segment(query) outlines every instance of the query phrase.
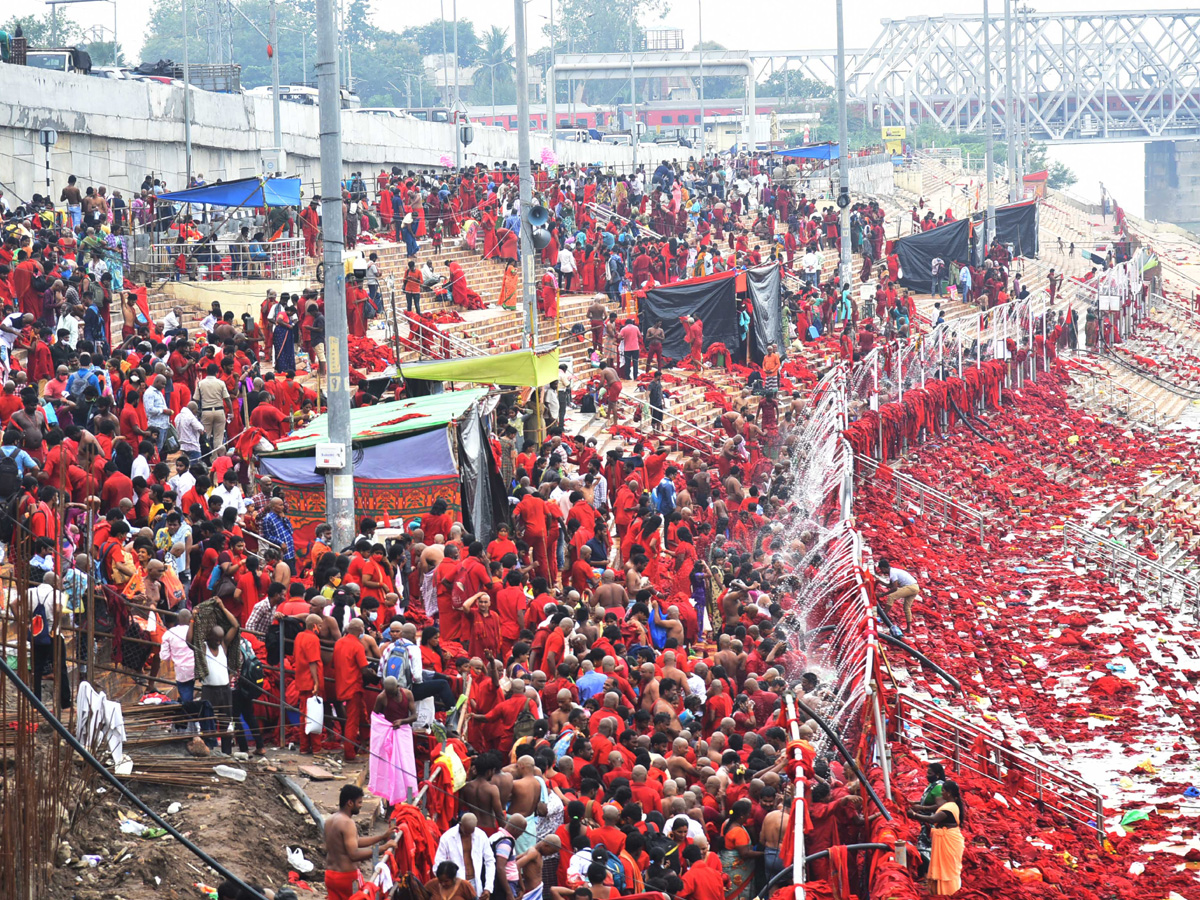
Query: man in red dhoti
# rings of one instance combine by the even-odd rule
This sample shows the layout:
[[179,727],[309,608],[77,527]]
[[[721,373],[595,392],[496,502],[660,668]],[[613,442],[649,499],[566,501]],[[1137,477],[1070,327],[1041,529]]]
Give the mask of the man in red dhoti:
[[352,277],[347,279],[346,290],[347,319],[349,334],[361,337],[366,337],[366,321],[364,312],[367,295],[358,285],[357,280]]
[[460,264],[455,261],[447,260],[446,265],[449,273],[448,286],[451,291],[453,303],[462,307],[467,302],[468,290],[464,272]]
[[691,316],[679,318],[684,325],[685,331],[684,339],[689,345],[690,350],[689,357],[697,369],[701,368],[703,360],[703,325],[702,321]]
[[558,288],[554,270],[548,267],[543,276],[538,295],[538,303],[539,311],[543,316],[556,319],[558,311]]
[[317,242],[319,227],[318,215],[317,211],[318,201],[314,199],[300,214],[301,227],[305,242],[305,255],[314,258],[317,254]]

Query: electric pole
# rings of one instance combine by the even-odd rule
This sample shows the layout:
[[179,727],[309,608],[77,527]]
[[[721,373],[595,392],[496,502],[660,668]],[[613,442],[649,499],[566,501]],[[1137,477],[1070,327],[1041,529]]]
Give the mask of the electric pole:
[[355,535],[355,517],[351,445],[348,329],[343,254],[341,110],[337,44],[333,0],[316,0],[318,47],[316,68],[319,96],[321,195],[326,329],[328,438],[336,461],[340,445],[341,467],[330,466],[326,475],[326,498],[328,522],[332,527],[333,546],[339,549],[350,545]]
[[519,234],[522,290],[522,300],[526,318],[524,345],[530,348],[536,346],[537,336],[534,290],[534,251],[531,227],[527,218],[532,205],[532,179],[530,153],[530,136],[528,58],[523,0],[514,0],[515,21],[514,26],[514,37],[516,61],[516,98],[518,122],[518,154],[520,217]]
[[1007,144],[1008,199],[1010,203],[1018,200],[1017,165],[1017,145],[1015,131],[1014,90],[1014,67],[1011,0],[1004,0],[1006,69],[1005,88],[1005,125]]
[[842,285],[852,284],[852,272],[850,234],[850,210],[847,108],[843,11],[843,0],[837,0],[836,8],[837,22],[837,56],[836,60],[837,76],[839,143],[839,192],[837,203],[839,207],[840,249],[840,269]]
[[984,117],[983,121],[986,138],[985,171],[986,183],[986,228],[985,241],[990,247],[995,235],[995,213],[993,185],[994,181],[994,145],[990,43],[990,20],[988,8],[988,0],[983,0],[983,35],[984,61],[984,90],[983,107]]
[[283,156],[280,105],[280,73],[277,18],[277,0],[271,0],[270,9],[269,41],[271,46],[273,91],[273,121],[274,141],[276,160],[276,174],[282,174],[283,164]]

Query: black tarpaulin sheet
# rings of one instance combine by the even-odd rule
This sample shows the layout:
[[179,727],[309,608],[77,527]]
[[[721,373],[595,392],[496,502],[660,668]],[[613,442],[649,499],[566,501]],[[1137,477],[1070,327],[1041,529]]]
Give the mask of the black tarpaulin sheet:
[[740,348],[735,282],[737,273],[730,272],[701,278],[692,279],[658,287],[648,292],[641,304],[640,323],[644,331],[656,321],[661,321],[665,334],[663,352],[665,356],[677,360],[684,358],[689,349],[684,337],[684,324],[679,320],[685,316],[692,316],[701,321],[703,328],[703,345],[705,349],[716,343],[723,343],[731,353]]
[[[1036,258],[1039,251],[1038,228],[1038,205],[1036,201],[1026,201],[996,208],[996,239],[1003,245],[1011,245],[1014,256],[1030,258]],[[985,220],[986,212],[977,212],[972,215],[973,220],[981,225]],[[981,236],[980,244],[986,254],[986,247]],[[977,265],[982,254],[976,251]]]
[[966,264],[970,257],[969,239],[970,222],[963,218],[925,232],[897,239],[893,245],[900,262],[901,272],[900,282],[904,287],[923,293],[930,293],[932,284],[932,260],[939,256],[947,266],[942,278],[948,278],[950,262]]
[[747,285],[749,300],[752,306],[753,342],[753,354],[759,362],[772,342],[784,348],[781,294],[781,273],[777,262],[747,269]]

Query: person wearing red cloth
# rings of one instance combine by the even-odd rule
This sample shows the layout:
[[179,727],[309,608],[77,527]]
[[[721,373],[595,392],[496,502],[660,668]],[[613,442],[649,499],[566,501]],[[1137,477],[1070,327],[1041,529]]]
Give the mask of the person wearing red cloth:
[[361,837],[353,818],[362,810],[364,792],[362,788],[354,784],[344,784],[339,793],[339,810],[326,821],[324,832],[325,848],[325,867],[324,882],[328,900],[350,900],[355,893],[354,884],[360,878],[359,865],[363,862],[372,859],[375,851],[367,849],[379,843],[378,851],[385,859],[396,846],[395,825],[390,825],[380,834],[373,837]]
[[[324,694],[324,671],[319,634],[323,623],[321,615],[309,614],[305,620],[305,630],[295,637],[293,656],[293,666],[296,686],[299,693],[297,704],[303,718],[306,714],[308,699]],[[307,733],[307,729],[302,726],[299,747],[300,754],[312,754],[315,747],[320,744],[320,740]]]
[[465,621],[459,609],[453,606],[454,587],[459,573],[458,548],[453,545],[447,545],[444,549],[442,559],[434,570],[438,613],[438,624],[442,635],[446,640],[461,641],[469,638],[469,623]]
[[493,611],[491,597],[485,589],[476,593],[469,597],[463,602],[462,611],[469,624],[469,649],[471,653],[496,658],[503,658],[501,631],[502,625],[500,617]]
[[689,344],[689,359],[697,369],[701,368],[703,360],[703,321],[692,316],[680,317],[680,321],[684,324],[684,340]]
[[486,712],[472,714],[472,720],[483,723],[484,733],[492,736],[492,740],[487,742],[507,757],[515,742],[514,728],[518,718],[524,711],[536,716],[536,707],[533,701],[526,697],[524,680],[513,678],[506,698]]
[[52,329],[44,327],[39,330],[38,335],[29,351],[28,366],[28,376],[30,383],[37,386],[40,393],[45,388],[45,383],[54,376],[55,368],[48,343],[53,334]]
[[[805,852],[810,855],[842,843],[841,830],[862,822],[861,810],[862,798],[856,795],[846,795],[836,800],[832,798],[829,783],[819,781],[813,786],[808,812],[813,827],[805,833]],[[813,879],[828,879],[830,870],[828,860],[824,859],[812,863],[811,875]]]
[[356,758],[359,738],[366,720],[365,695],[363,676],[370,671],[362,639],[364,628],[362,619],[350,619],[345,634],[336,641],[332,657],[336,699],[341,704],[344,716],[343,735],[344,741],[343,746],[344,758],[348,761]]
[[513,569],[505,578],[504,586],[496,593],[495,609],[500,621],[501,651],[498,655],[505,660],[511,652],[513,644],[519,639],[521,630],[526,627],[529,600],[523,588],[525,577],[523,573]]
[[522,538],[531,548],[536,573],[549,581],[552,580],[548,556],[547,531],[547,504],[539,493],[531,491],[522,498],[513,511],[514,519],[518,522]]
[[431,544],[437,542],[439,535],[444,542],[450,538],[450,531],[454,521],[452,514],[448,511],[448,504],[443,498],[437,498],[431,506],[430,512],[422,517],[420,527],[427,543]]
[[347,322],[349,334],[353,336],[366,337],[366,318],[365,313],[368,294],[360,288],[356,278],[351,277],[346,280],[346,290]]
[[723,870],[720,858],[717,854],[705,851],[700,846],[691,845],[684,848],[682,858],[686,868],[682,875],[683,886],[678,895],[682,900],[725,900],[727,888],[731,887],[730,880]]
[[497,537],[490,542],[487,547],[487,556],[490,561],[502,561],[505,556],[509,554],[517,555],[517,548],[515,544],[510,538],[510,532],[508,524],[500,524],[497,529]]
[[273,444],[277,444],[283,436],[289,432],[290,418],[282,413],[271,401],[271,395],[265,390],[258,394],[257,404],[250,415],[250,426],[262,429],[265,438]]
[[299,218],[305,245],[305,255],[311,258],[317,256],[317,240],[320,228],[319,224],[318,201],[314,199],[300,214]]
[[[620,811],[617,806],[607,805],[603,807],[603,826],[587,830],[587,838],[593,847],[603,845],[614,855],[618,855],[625,849],[626,835],[618,826]],[[603,756],[606,765],[608,755],[607,751]],[[597,741],[593,740],[593,748]]]

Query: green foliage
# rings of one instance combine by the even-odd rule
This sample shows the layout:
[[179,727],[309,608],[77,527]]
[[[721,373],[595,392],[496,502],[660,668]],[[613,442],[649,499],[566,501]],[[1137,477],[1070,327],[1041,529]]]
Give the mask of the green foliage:
[[1067,189],[1076,183],[1078,179],[1072,169],[1063,163],[1058,161],[1053,161],[1048,168],[1047,186],[1053,189]]
[[[706,74],[704,78],[704,94],[706,99],[741,98],[745,93],[745,78],[736,76],[710,76]],[[697,52],[702,48],[706,51],[723,51],[728,49],[716,41],[704,41],[703,44],[696,44],[692,49]],[[697,93],[699,88],[699,78],[694,78],[692,82],[696,85]]]
[[82,28],[63,11],[58,11],[58,36],[57,45],[53,41],[53,17],[50,11],[39,15],[12,16],[0,28],[14,36],[19,25],[30,48],[42,48],[54,46],[74,46],[82,37]]
[[791,100],[825,99],[833,97],[835,88],[822,82],[809,78],[794,70],[781,70],[777,71],[765,80],[756,84],[756,94],[760,97],[787,97]]
[[[454,54],[454,24],[452,20],[438,19],[421,25],[408,27],[399,36],[416,45],[421,56],[440,55],[443,51],[443,22],[445,27],[445,49],[447,54]],[[459,18],[458,23],[458,57],[460,66],[474,64],[481,53],[481,43],[471,20]]]

